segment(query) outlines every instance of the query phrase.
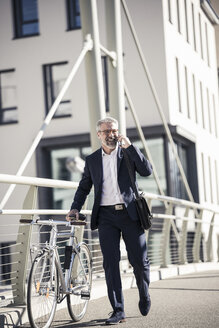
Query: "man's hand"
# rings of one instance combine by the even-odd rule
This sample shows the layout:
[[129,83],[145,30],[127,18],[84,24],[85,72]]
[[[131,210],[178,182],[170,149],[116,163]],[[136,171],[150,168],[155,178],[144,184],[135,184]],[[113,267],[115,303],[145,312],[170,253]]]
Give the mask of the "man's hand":
[[131,144],[130,140],[126,136],[120,135],[118,137],[118,141],[120,145],[120,147],[124,148],[128,148]]
[[79,211],[76,209],[72,209],[66,216],[66,220],[69,221],[71,221],[74,217],[77,221],[79,218]]

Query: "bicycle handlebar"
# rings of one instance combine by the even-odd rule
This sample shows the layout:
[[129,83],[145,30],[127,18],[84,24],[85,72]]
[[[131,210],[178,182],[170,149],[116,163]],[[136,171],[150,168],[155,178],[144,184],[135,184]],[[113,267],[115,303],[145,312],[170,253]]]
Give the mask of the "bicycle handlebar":
[[86,225],[86,215],[79,213],[79,220],[76,220],[75,218],[71,221],[63,221],[51,219],[47,220],[35,219],[36,220],[22,218],[20,219],[20,223],[29,224],[33,223],[31,224],[47,225],[51,226],[52,225],[63,225],[68,226],[77,225],[81,226]]

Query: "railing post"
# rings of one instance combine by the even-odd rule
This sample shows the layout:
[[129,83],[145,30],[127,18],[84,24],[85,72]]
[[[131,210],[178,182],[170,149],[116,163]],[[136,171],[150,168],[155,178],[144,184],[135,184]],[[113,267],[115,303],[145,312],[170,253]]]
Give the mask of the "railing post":
[[[162,237],[163,243],[161,243],[161,268],[163,268],[167,267],[167,257],[169,246],[170,232],[171,224],[171,220],[169,219],[165,219],[163,225],[162,233]],[[173,206],[171,202],[166,209],[164,214],[171,215],[173,210]]]
[[[13,284],[15,281],[15,286],[13,289],[13,296],[15,304],[26,304],[25,297],[25,289],[26,277],[28,262],[30,246],[31,233],[32,229],[32,225],[28,224],[20,224],[18,232],[16,252],[19,252],[19,255],[14,255],[12,259],[13,264],[12,267],[12,278]],[[29,189],[23,204],[23,209],[32,209],[36,208],[37,192],[37,187],[32,185]],[[33,216],[23,215],[22,214],[22,218],[27,218],[29,219]]]
[[215,213],[213,213],[210,226],[209,228],[208,239],[206,243],[207,251],[207,261],[210,262],[213,260],[212,247],[212,243],[213,227],[215,217]]
[[[196,226],[194,240],[192,254],[193,252],[193,262],[197,263],[200,262],[200,247],[201,239],[202,223],[200,222],[198,222]],[[204,210],[202,209],[200,212],[198,219],[202,220]]]
[[[186,252],[187,246],[187,233],[188,221],[184,220],[182,224],[182,228],[180,236],[179,245],[179,251],[178,249],[179,255],[179,264],[183,264],[187,263],[187,256]],[[185,212],[184,217],[188,217],[189,213],[189,207],[186,207],[186,208]]]

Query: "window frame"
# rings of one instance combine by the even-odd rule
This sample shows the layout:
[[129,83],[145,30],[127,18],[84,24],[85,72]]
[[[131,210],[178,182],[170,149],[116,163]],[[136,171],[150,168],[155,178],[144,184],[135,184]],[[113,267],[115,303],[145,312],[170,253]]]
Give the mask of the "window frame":
[[[14,39],[26,38],[28,37],[39,36],[40,34],[39,29],[39,25],[38,8],[37,11],[37,19],[28,20],[24,21],[23,17],[22,6],[22,0],[12,0],[13,15],[14,21]],[[32,23],[38,23],[38,31],[37,33],[25,34],[22,31],[22,27],[25,25],[31,24]]]
[[[66,5],[67,23],[67,31],[77,30],[81,29],[81,20],[80,9],[77,13],[76,6],[76,1],[80,2],[78,0],[66,0]],[[76,17],[77,17],[80,16],[80,26],[76,24]],[[80,5],[80,3],[79,3],[79,7]]]
[[5,108],[2,107],[2,94],[1,90],[2,92],[1,83],[1,75],[3,74],[12,73],[10,72],[15,72],[15,69],[6,69],[4,70],[0,70],[0,125],[13,124],[18,123],[18,120],[14,120],[6,122],[2,121],[2,113],[8,111],[16,110],[19,108],[16,106]]
[[102,55],[101,58],[102,62],[103,74],[104,88],[105,104],[106,112],[109,112],[110,108],[109,103],[109,88],[108,75],[109,77],[108,70],[108,57],[106,55]]
[[[68,61],[61,61],[63,62],[58,62],[46,64],[43,64],[43,79],[44,87],[45,103],[46,115],[48,114],[51,107],[50,105],[49,107],[49,95],[47,90],[48,88],[48,84],[51,86],[50,87],[50,92],[51,100],[51,104],[53,104],[56,98],[54,94],[54,83],[52,73],[52,67],[55,66],[63,65],[68,64]],[[66,114],[56,115],[56,112],[53,117],[54,118],[61,118],[72,117],[72,114]],[[71,103],[71,102],[70,98],[69,100],[62,100],[59,105],[62,104],[67,103]],[[49,83],[48,83],[47,79],[47,68],[49,69],[49,73],[50,79]]]

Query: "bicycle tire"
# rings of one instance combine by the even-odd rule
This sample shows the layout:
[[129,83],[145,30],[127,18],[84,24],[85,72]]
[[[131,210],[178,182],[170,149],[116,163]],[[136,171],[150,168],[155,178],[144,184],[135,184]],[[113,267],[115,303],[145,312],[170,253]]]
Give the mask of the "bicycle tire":
[[[28,282],[27,299],[27,307],[29,320],[31,327],[36,328],[46,328],[50,327],[54,317],[56,309],[57,303],[57,296],[59,283],[58,282],[58,273],[56,263],[52,264],[52,259],[51,255],[47,251],[45,253],[36,257],[32,265],[30,273]],[[51,267],[55,269],[51,280]]]
[[[81,320],[84,316],[86,312],[88,304],[89,299],[81,299],[81,292],[86,292],[91,293],[92,279],[92,264],[91,255],[90,251],[88,247],[85,243],[81,243],[80,248],[79,254],[75,257],[71,272],[71,286],[73,289],[78,287],[78,291],[67,295],[67,304],[69,313],[73,321],[77,321]],[[76,260],[79,255],[81,262],[78,260]],[[84,271],[86,275],[85,278]],[[83,264],[83,269],[82,267]]]

